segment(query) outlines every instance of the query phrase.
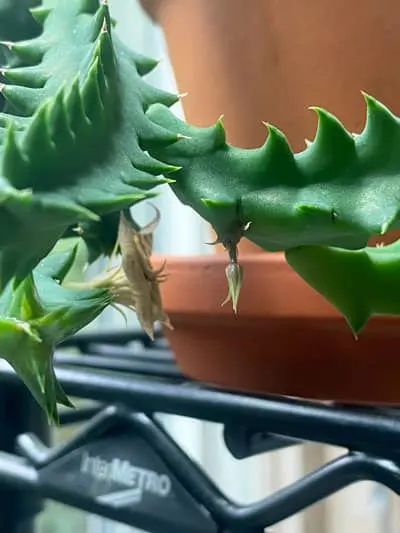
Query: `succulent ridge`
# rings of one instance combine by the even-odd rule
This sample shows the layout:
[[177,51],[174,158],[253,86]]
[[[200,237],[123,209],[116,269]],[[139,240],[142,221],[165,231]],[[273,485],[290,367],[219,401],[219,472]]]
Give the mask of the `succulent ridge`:
[[213,225],[221,242],[227,242],[234,234],[239,240],[245,231],[247,238],[268,251],[278,251],[306,245],[326,245],[356,250],[365,246],[372,235],[385,233],[389,228],[400,228],[400,120],[386,107],[371,96],[366,95],[367,119],[363,132],[358,135],[349,134],[336,117],[317,107],[318,125],[315,139],[301,152],[294,155],[284,134],[269,124],[267,140],[263,146],[253,149],[241,149],[230,145],[226,142],[221,120],[209,128],[199,128],[184,123],[163,106],[156,103],[147,113],[152,120],[172,131],[178,131],[189,137],[171,146],[152,150],[153,155],[182,168],[174,174],[175,181],[171,186],[181,201],[191,206]]

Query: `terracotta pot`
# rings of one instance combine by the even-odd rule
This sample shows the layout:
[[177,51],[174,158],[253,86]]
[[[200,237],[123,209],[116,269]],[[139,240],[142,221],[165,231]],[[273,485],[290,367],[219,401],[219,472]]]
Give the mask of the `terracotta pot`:
[[[215,2],[200,0],[141,0],[142,5],[162,26],[179,90],[189,94],[182,102],[188,121],[201,126],[209,126],[223,113],[228,140],[238,146],[251,147],[261,144],[267,135],[262,121],[270,122],[284,130],[295,151],[303,149],[305,138],[313,138],[316,130],[316,116],[307,108],[312,105],[321,106],[336,114],[351,131],[358,132],[362,129],[365,118],[365,103],[359,91],[364,90],[381,100],[395,112],[400,114],[400,72],[396,65],[400,52],[400,3],[396,0],[386,0],[384,6],[374,0],[309,0],[305,3],[294,0],[267,0],[252,3],[251,7],[243,0],[219,0]],[[242,241],[241,253],[261,252],[260,248]]]
[[[264,394],[273,394],[349,403],[400,404],[400,358],[397,347],[400,340],[399,321],[390,317],[376,318],[370,321],[356,341],[345,321],[332,306],[302,280],[287,264],[281,254],[246,255],[242,261],[245,271],[245,279],[237,317],[233,314],[230,306],[220,307],[226,295],[226,283],[224,273],[225,259],[219,255],[192,257],[167,257],[168,281],[162,284],[162,299],[175,329],[165,332],[180,368],[184,374],[207,383],[228,388]],[[153,257],[154,265],[159,267],[166,257]]]
[[[202,126],[209,126],[223,113],[229,142],[245,148],[262,144],[266,134],[262,121],[269,121],[284,131],[295,151],[303,150],[305,138],[314,138],[317,117],[307,108],[312,105],[322,106],[339,117],[349,130],[359,133],[365,122],[365,104],[360,91],[367,91],[400,115],[400,72],[396,64],[400,53],[400,3],[396,0],[386,0],[384,7],[374,0],[310,0],[306,2],[270,0],[249,3],[242,0],[141,0],[143,4],[162,26],[180,92],[189,92],[183,103],[187,121]],[[400,403],[398,380],[400,361],[395,348],[399,343],[400,322],[392,317],[372,320],[357,343],[343,320],[330,305],[305,284],[284,262],[280,254],[250,254],[256,249],[244,243],[239,258],[246,271],[238,317],[234,317],[230,307],[219,309],[226,292],[225,257],[169,258],[167,265],[172,277],[163,285],[164,301],[176,328],[168,337],[181,369],[192,377],[223,386],[253,391],[341,401]],[[387,240],[397,239],[399,233],[391,233]]]

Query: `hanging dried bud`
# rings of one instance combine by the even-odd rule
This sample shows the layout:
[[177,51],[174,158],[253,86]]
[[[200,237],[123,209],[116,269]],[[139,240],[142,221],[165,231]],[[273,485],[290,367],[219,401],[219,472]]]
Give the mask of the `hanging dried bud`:
[[243,280],[243,270],[241,266],[236,262],[230,262],[225,270],[226,276],[228,283],[228,296],[222,304],[224,306],[227,302],[232,301],[233,309],[236,315],[237,312],[237,308],[241,289]]
[[142,327],[152,340],[154,337],[154,323],[159,322],[172,330],[172,325],[162,306],[162,301],[159,284],[167,279],[164,273],[165,263],[158,269],[154,270],[151,263],[152,243],[152,235],[160,219],[160,212],[156,209],[156,217],[152,222],[143,228],[139,228],[129,217],[121,211],[117,243],[121,253],[122,259],[121,265],[91,280],[91,286],[105,287],[109,289],[113,302],[135,311]]

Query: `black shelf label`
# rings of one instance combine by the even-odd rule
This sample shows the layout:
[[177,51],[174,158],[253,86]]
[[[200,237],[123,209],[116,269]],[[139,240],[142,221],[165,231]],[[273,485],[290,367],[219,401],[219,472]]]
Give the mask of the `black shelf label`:
[[130,432],[105,436],[75,450],[44,467],[40,472],[40,483],[46,494],[58,493],[57,499],[75,503],[80,500],[80,506],[96,514],[110,515],[105,510],[112,509],[112,515],[122,515],[125,522],[142,527],[145,523],[162,525],[165,531],[175,531],[184,530],[196,533],[215,533],[217,528],[207,512],[187,491],[164,462],[142,437]]

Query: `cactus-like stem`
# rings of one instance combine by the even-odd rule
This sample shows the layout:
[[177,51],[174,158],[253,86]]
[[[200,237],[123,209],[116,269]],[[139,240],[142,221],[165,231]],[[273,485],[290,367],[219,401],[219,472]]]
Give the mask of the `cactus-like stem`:
[[107,4],[80,0],[59,0],[54,8],[44,15],[40,10],[38,19],[43,25],[41,34],[34,39],[6,45],[18,61],[18,67],[7,69],[2,73],[7,83],[0,89],[13,112],[0,114],[0,225],[10,229],[0,234],[0,288],[13,277],[21,281],[50,250],[68,228],[86,221],[99,220],[100,216],[123,209],[154,195],[149,189],[169,181],[160,175],[176,169],[149,156],[145,150],[176,142],[179,136],[151,122],[144,112],[154,101],[170,105],[178,98],[158,90],[145,83],[141,76],[154,66],[154,62],[132,53],[113,33]]
[[[247,224],[246,237],[268,251],[285,251],[289,264],[310,284],[342,312],[355,332],[359,331],[373,314],[400,314],[400,308],[397,304],[395,272],[400,258],[400,245],[384,248],[366,248],[371,236],[400,228],[400,119],[372,96],[365,95],[367,118],[364,130],[358,136],[348,132],[336,118],[322,109],[316,109],[320,121],[314,141],[308,143],[304,151],[293,154],[283,134],[271,125],[265,145],[255,149],[241,149],[227,144],[221,121],[211,128],[199,128],[183,123],[162,105],[153,105],[147,113],[152,120],[172,131],[182,131],[188,137],[172,146],[151,151],[153,155],[182,168],[174,175],[175,181],[171,186],[180,200],[194,209],[213,225],[220,242],[232,242],[232,235],[239,241]],[[381,287],[378,298],[376,287]]]
[[400,240],[387,246],[369,247],[356,251],[327,247],[300,247],[286,251],[286,258],[289,265],[301,275],[303,279],[313,287],[329,301],[335,305],[346,318],[356,336],[365,325],[371,316],[385,314],[400,315]]
[[[25,40],[15,42],[2,21],[5,12],[15,14],[15,0],[0,0],[0,38],[9,64],[1,70],[0,92],[7,102],[0,116],[0,293],[0,353],[12,364],[52,420],[56,418],[56,402],[69,403],[55,378],[52,362],[53,346],[88,323],[108,305],[120,304],[136,309],[150,336],[156,319],[170,325],[162,307],[158,283],[164,279],[162,272],[152,270],[150,262],[152,225],[147,236],[129,223],[126,213],[131,206],[153,196],[156,185],[169,183],[180,200],[212,224],[230,259],[226,272],[230,298],[236,311],[243,276],[236,248],[243,235],[268,251],[285,251],[288,263],[312,286],[342,311],[356,334],[373,314],[400,314],[399,297],[400,243],[379,249],[366,247],[371,236],[400,228],[400,119],[374,98],[364,94],[368,116],[364,130],[358,136],[348,132],[334,116],[317,107],[318,126],[315,138],[301,153],[293,153],[284,134],[269,124],[265,145],[252,149],[240,149],[227,143],[222,119],[210,128],[197,128],[178,119],[168,108],[178,97],[147,85],[143,78],[157,63],[130,50],[115,36],[106,0],[57,0],[54,9],[39,7],[31,11],[36,20],[19,26]],[[79,235],[89,248],[89,262],[114,251],[116,241],[122,253],[122,264],[100,278],[72,287],[62,283],[75,254],[72,250],[60,257],[52,248],[61,237]]]
[[400,120],[383,105],[366,94],[367,120],[364,131],[359,135],[351,135],[335,117],[318,108],[319,123],[315,139],[301,153],[293,154],[284,134],[268,125],[268,137],[264,145],[255,149],[240,149],[226,143],[221,122],[210,128],[197,128],[181,121],[162,105],[153,105],[147,113],[152,120],[172,131],[182,132],[189,137],[171,146],[152,150],[152,154],[182,168],[174,174],[175,181],[171,186],[183,203],[190,205],[214,226],[220,241],[223,242],[235,232],[240,237],[240,229],[249,224],[245,236],[268,251],[279,251],[306,245],[326,245],[356,250],[365,246],[372,235],[385,233],[389,228],[400,228]]
[[13,283],[8,284],[0,298],[0,344],[1,356],[7,360],[20,376],[47,414],[50,421],[58,421],[56,403],[71,405],[56,379],[53,364],[53,348],[61,341],[77,332],[100,314],[112,301],[112,296],[107,288],[97,288],[89,290],[75,290],[63,287],[62,283],[72,266],[76,255],[77,247],[72,245],[65,251],[54,251],[40,263],[35,270],[16,287]]

